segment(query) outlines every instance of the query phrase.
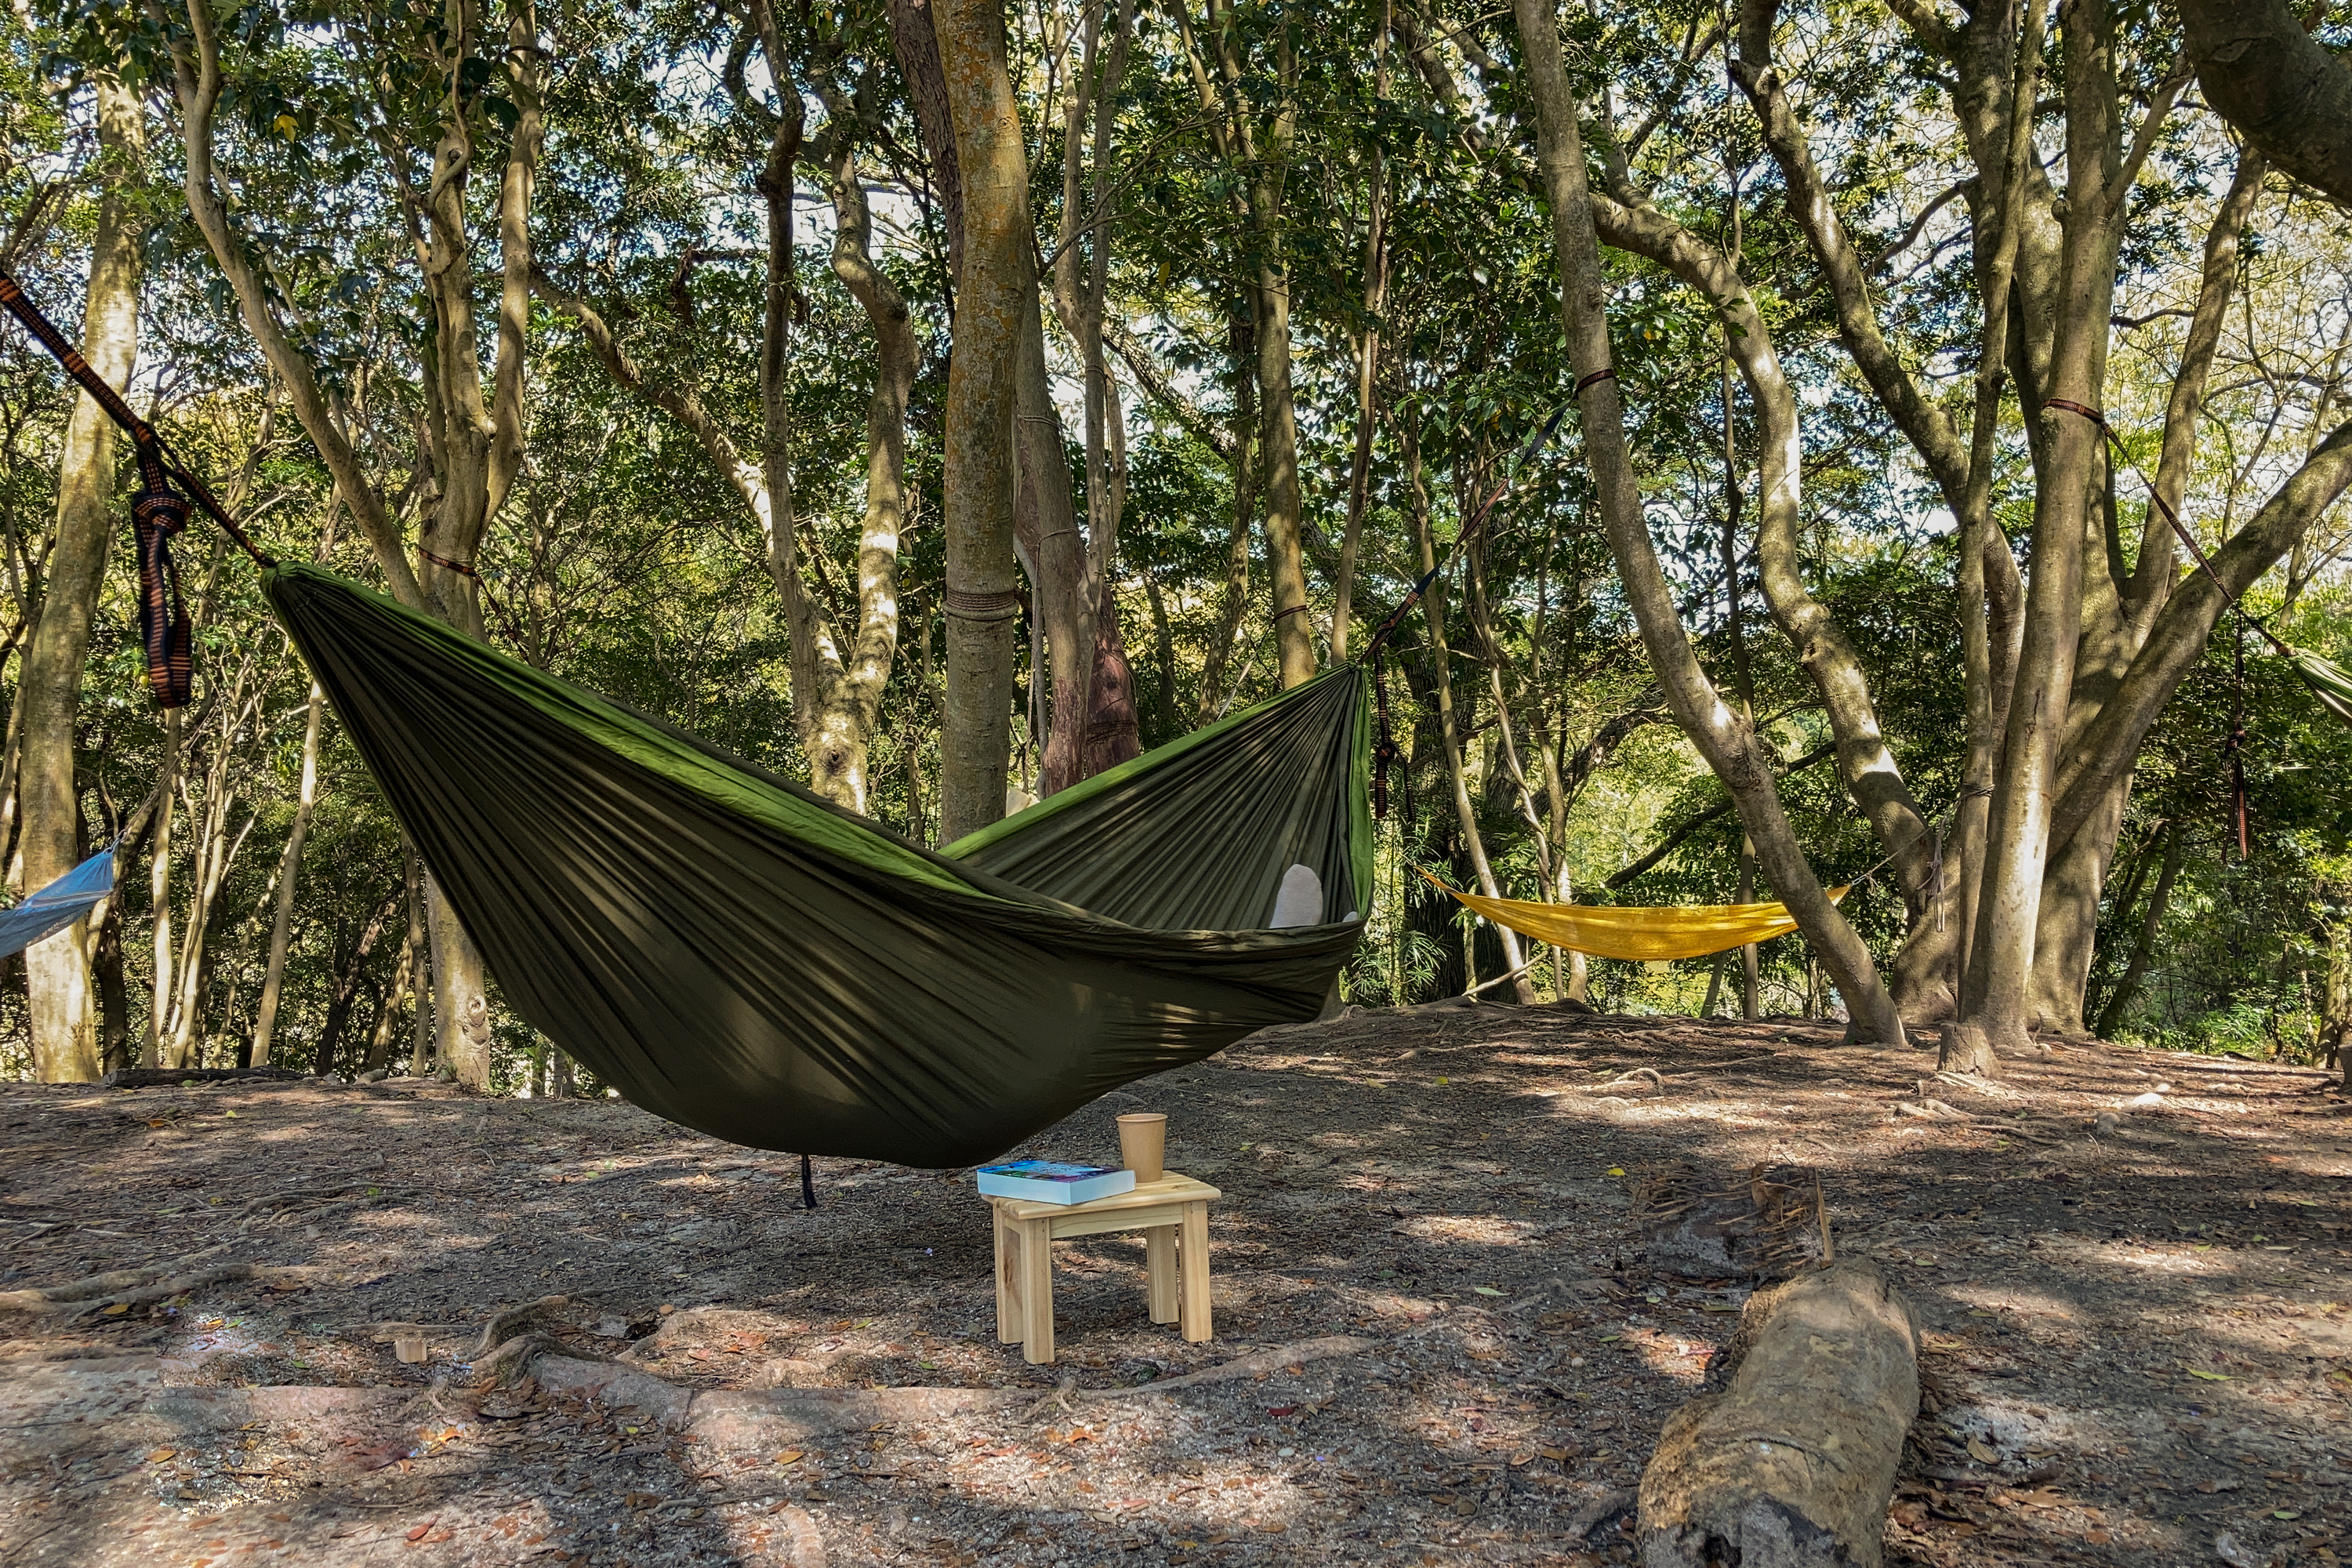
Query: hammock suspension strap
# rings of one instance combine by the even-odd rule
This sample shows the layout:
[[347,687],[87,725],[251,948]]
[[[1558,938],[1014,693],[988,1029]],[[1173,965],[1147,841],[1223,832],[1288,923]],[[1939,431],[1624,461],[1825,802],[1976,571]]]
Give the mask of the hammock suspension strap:
[[141,480],[131,508],[141,582],[140,614],[149,689],[162,709],[184,707],[192,688],[192,632],[169,541],[185,528],[191,510],[188,497],[264,570],[275,566],[201,480],[182,463],[155,429],[134,413],[122,396],[99,375],[54,323],[26,297],[13,277],[0,270],[0,306],[13,315],[134,443]]

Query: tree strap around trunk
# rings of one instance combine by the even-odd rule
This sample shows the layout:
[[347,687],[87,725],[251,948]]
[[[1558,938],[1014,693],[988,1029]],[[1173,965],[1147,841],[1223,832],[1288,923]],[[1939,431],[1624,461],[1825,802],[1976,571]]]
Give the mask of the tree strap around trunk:
[[193,684],[192,628],[169,543],[184,528],[191,510],[174,482],[264,570],[276,567],[276,561],[259,549],[208,489],[171,450],[157,430],[133,412],[122,396],[99,375],[66,337],[26,295],[12,276],[0,271],[0,302],[134,442],[142,479],[131,509],[141,582],[140,616],[149,689],[163,710],[187,705]]
[[457,561],[445,557],[426,548],[420,543],[416,548],[416,552],[421,559],[448,571],[479,581],[479,572],[474,564]]
[[954,618],[974,622],[992,622],[1012,619],[1019,614],[1025,601],[1020,593],[1012,590],[985,593],[971,593],[950,587],[942,594],[945,613]]

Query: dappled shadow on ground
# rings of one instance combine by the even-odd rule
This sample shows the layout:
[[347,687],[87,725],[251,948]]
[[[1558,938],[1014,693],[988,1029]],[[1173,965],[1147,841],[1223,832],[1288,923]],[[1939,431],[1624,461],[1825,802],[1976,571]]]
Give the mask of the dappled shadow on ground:
[[[2093,1047],[2036,1055],[1991,1089],[1934,1080],[1929,1055],[1842,1047],[1813,1026],[1604,1018],[1491,1007],[1351,1017],[1281,1032],[1108,1098],[1034,1141],[1024,1152],[1109,1160],[1119,1110],[1169,1111],[1171,1167],[1214,1184],[1215,1342],[1193,1346],[1147,1320],[1138,1240],[1092,1237],[1057,1248],[1057,1364],[1037,1369],[995,1340],[988,1227],[967,1175],[820,1160],[818,1211],[800,1210],[793,1160],[730,1148],[615,1105],[485,1102],[435,1090],[271,1084],[112,1094],[23,1086],[0,1091],[9,1289],[163,1262],[192,1276],[226,1259],[255,1270],[112,1316],[11,1313],[0,1322],[0,1559],[38,1564],[180,1562],[797,1563],[1611,1562],[1627,1554],[1614,1515],[1666,1414],[1689,1396],[1737,1317],[1738,1289],[1650,1275],[1629,1220],[1625,1173],[1673,1159],[1728,1172],[1769,1160],[1822,1171],[1841,1247],[1875,1256],[1899,1279],[1927,1329],[1928,1399],[1887,1535],[1892,1562],[2207,1562],[2223,1531],[2249,1561],[2328,1562],[2343,1515],[2343,1202],[2352,1141],[2312,1075]],[[472,1357],[495,1311],[558,1294],[540,1327],[574,1352],[568,1388],[483,1396]],[[915,1391],[747,1419],[722,1391],[765,1389]],[[1261,1375],[1121,1394],[1284,1345]],[[428,1360],[403,1365],[392,1340],[422,1341]],[[923,1389],[1009,1390],[939,1402]]]

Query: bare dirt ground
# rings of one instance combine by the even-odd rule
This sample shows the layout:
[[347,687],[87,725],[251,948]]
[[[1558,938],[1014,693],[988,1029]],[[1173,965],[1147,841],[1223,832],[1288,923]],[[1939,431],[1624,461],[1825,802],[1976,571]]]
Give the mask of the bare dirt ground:
[[[1661,1420],[1696,1390],[1743,1293],[1651,1274],[1627,1206],[1628,1173],[1676,1159],[1729,1173],[1767,1160],[1821,1171],[1842,1249],[1877,1258],[1919,1310],[1928,1394],[1885,1538],[1891,1563],[2331,1563],[2351,1553],[2349,1123],[2320,1074],[2097,1047],[2048,1048],[1988,1091],[1933,1079],[1929,1054],[1842,1047],[1819,1026],[1603,1017],[1492,1007],[1351,1017],[1257,1037],[1213,1061],[1129,1087],[1036,1139],[1026,1152],[1110,1160],[1118,1110],[1168,1110],[1171,1168],[1213,1182],[1214,1342],[1194,1346],[1147,1321],[1139,1237],[1065,1242],[1058,1252],[1059,1364],[1035,1369],[995,1340],[989,1231],[968,1174],[820,1160],[816,1212],[798,1207],[796,1161],[714,1142],[618,1104],[483,1101],[431,1085],[247,1084],[128,1091],[9,1085],[0,1100],[0,1562],[20,1565],[351,1563],[1580,1563],[1625,1561],[1624,1509]],[[117,1271],[65,1303],[27,1294]],[[525,1382],[479,1387],[534,1351]],[[393,1339],[423,1339],[428,1360],[404,1365]],[[494,1316],[557,1295],[535,1319]]]

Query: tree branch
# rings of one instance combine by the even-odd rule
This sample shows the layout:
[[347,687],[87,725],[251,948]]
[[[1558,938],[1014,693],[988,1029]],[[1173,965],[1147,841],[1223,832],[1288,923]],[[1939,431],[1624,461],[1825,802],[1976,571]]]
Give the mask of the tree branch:
[[[1612,891],[1623,887],[1656,866],[1708,823],[1715,821],[1732,812],[1736,804],[1728,798],[1696,815],[1675,828],[1649,851],[1606,879],[1603,886]],[[1835,742],[1824,742],[1789,764],[1779,775],[1783,781],[1835,755]]]

